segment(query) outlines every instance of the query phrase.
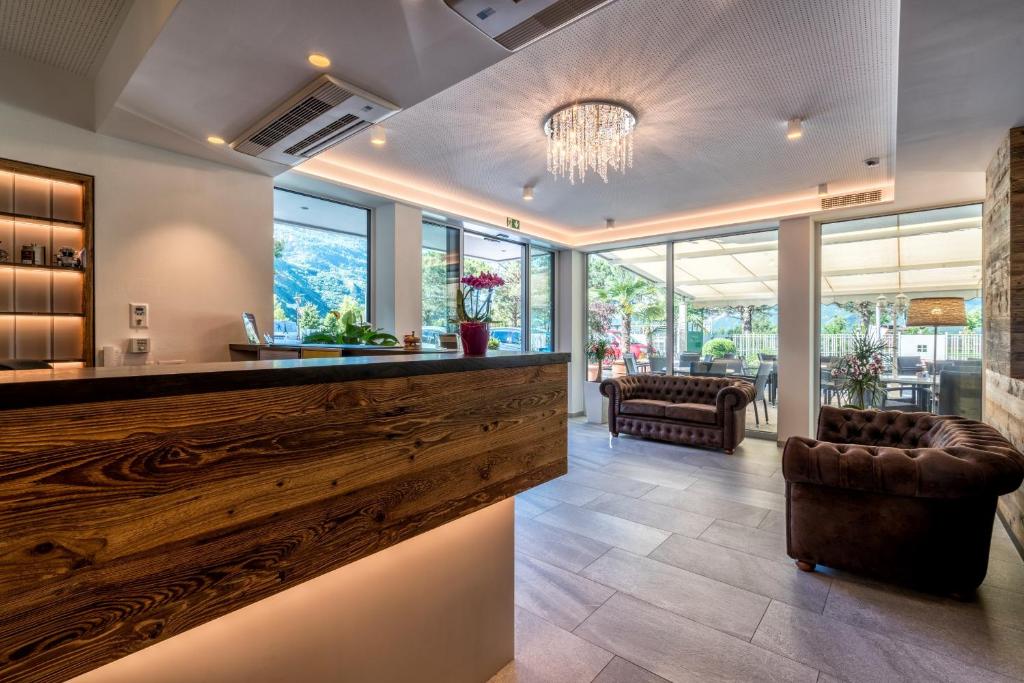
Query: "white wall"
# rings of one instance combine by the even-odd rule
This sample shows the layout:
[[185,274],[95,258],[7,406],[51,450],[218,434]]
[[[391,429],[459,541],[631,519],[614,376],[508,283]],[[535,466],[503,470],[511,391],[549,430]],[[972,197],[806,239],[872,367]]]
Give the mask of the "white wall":
[[373,288],[372,299],[374,325],[394,334],[401,340],[404,335],[414,330],[418,336],[422,331],[422,214],[418,208],[398,203],[391,203],[376,208],[374,222],[374,239],[371,251]]
[[[96,348],[127,343],[129,302],[150,303],[152,352],[147,360],[185,360],[191,362],[228,360],[227,343],[245,341],[239,317],[244,310],[254,312],[262,329],[272,329],[273,258],[272,253],[272,178],[94,133],[0,103],[0,149],[4,157],[95,176],[95,258]],[[146,362],[147,357],[126,358],[126,362]]]
[[583,285],[585,278],[585,253],[566,250],[557,254],[556,298],[555,306],[557,351],[571,353],[571,359],[568,371],[569,388],[568,393],[568,409],[570,414],[580,414],[584,409],[583,396],[584,370],[585,364],[584,347],[586,339],[586,331],[584,325],[584,296]]
[[780,220],[778,261],[779,283],[779,336],[778,440],[782,442],[791,436],[814,436],[813,419],[817,404],[817,359],[816,355],[818,270],[817,265],[817,230],[810,216]]

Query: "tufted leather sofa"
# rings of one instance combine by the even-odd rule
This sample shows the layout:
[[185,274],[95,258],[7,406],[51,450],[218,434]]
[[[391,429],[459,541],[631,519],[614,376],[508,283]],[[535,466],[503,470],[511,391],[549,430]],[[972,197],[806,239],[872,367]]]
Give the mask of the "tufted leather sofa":
[[782,460],[787,500],[787,551],[801,569],[811,571],[820,564],[942,592],[970,594],[985,578],[997,497],[1017,489],[1024,478],[1024,457],[991,426],[965,418],[924,413],[844,409],[825,406],[820,411],[817,439],[793,437],[786,442]]
[[602,394],[609,398],[609,430],[615,437],[622,433],[682,444],[721,449],[730,454],[745,436],[745,408],[754,398],[754,386],[747,381],[722,377],[673,376],[640,374],[607,379],[600,386]]

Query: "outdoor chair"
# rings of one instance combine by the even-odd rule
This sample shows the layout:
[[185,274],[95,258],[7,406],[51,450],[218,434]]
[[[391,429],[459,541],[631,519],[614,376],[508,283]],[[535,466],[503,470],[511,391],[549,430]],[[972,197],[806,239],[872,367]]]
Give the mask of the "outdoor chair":
[[621,355],[625,364],[627,375],[635,375],[639,374],[634,354],[630,353],[625,353]]
[[773,368],[773,362],[762,361],[757,370],[754,381],[754,400],[752,401],[755,415],[755,424],[759,426],[760,422],[758,412],[758,402],[760,401],[764,410],[766,424],[769,424],[768,413],[768,403],[766,397],[766,387]]

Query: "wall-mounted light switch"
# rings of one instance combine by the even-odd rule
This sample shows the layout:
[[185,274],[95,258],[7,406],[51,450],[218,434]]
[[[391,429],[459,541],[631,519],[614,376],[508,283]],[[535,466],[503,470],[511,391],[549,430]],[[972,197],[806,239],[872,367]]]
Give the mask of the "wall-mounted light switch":
[[130,303],[130,327],[138,329],[149,327],[149,304],[145,303]]
[[141,337],[133,337],[128,339],[128,353],[139,354],[149,353],[151,350],[150,339]]

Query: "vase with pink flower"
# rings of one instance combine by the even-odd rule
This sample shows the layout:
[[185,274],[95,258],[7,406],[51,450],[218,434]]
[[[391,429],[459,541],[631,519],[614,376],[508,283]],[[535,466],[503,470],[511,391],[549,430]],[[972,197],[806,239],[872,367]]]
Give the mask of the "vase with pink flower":
[[464,354],[474,356],[486,356],[490,334],[489,328],[491,308],[495,288],[505,285],[504,281],[497,273],[483,272],[476,275],[468,275],[461,279],[462,287],[457,291],[456,308],[456,321],[459,325]]

